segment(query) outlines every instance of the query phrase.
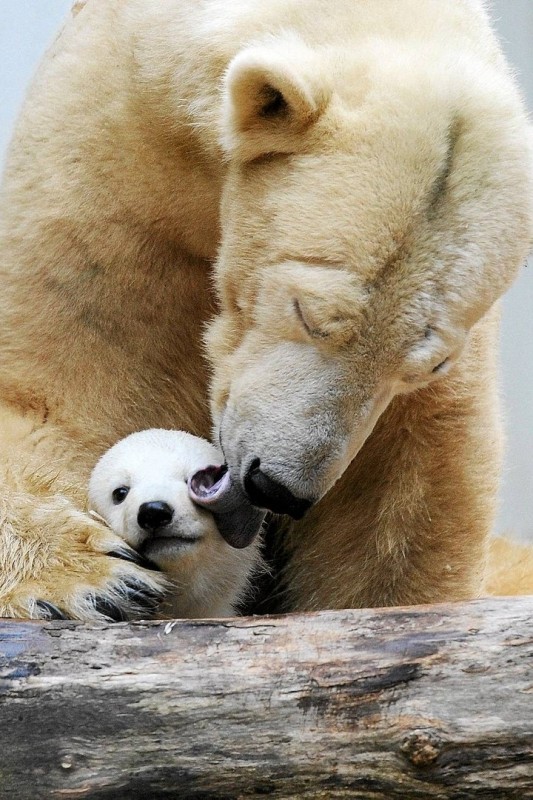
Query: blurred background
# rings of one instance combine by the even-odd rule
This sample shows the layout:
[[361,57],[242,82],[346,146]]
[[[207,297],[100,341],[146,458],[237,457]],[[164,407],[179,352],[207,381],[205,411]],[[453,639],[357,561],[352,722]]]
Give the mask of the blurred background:
[[[507,432],[507,455],[502,491],[501,509],[496,530],[533,540],[533,335],[533,259],[525,269],[505,299],[502,333],[502,391]],[[73,0],[0,0],[0,161],[9,140],[12,124],[35,66],[60,25]],[[494,0],[489,3],[495,27],[510,61],[514,66],[530,110],[533,110],[533,0]]]

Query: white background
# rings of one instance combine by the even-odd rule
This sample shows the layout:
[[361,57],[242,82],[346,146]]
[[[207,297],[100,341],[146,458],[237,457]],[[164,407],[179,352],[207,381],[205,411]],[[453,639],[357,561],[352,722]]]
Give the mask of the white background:
[[[533,338],[532,334],[533,296],[533,260],[528,268],[524,268],[520,277],[505,299],[502,339],[502,388],[508,436],[507,458],[502,495],[502,507],[497,526],[497,532],[506,531],[515,535],[533,539]],[[72,0],[0,0],[0,158],[5,151],[14,117],[23,97],[24,90],[42,53],[54,35]],[[507,55],[516,68],[529,108],[533,110],[533,0],[496,0],[491,3],[494,22]]]

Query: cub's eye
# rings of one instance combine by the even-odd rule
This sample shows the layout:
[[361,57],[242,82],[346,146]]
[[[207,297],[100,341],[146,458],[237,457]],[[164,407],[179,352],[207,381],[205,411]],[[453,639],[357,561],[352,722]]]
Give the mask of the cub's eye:
[[129,487],[122,486],[115,489],[112,494],[113,503],[116,505],[121,504],[125,499],[130,491]]

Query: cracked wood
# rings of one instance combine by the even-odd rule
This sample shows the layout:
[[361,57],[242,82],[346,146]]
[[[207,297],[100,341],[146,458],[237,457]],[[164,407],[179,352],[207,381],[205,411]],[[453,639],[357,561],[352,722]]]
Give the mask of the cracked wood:
[[533,598],[481,600],[467,604],[208,621],[152,622],[108,625],[0,621],[0,798],[14,800],[49,798],[104,800],[231,800],[261,796],[286,799],[359,798],[366,800],[497,800],[533,798]]

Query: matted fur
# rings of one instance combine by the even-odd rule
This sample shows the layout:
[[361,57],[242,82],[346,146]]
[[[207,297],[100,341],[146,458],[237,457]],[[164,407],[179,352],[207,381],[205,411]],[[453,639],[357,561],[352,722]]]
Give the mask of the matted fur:
[[[144,427],[182,428],[206,436],[208,376],[201,340],[204,324],[217,309],[211,282],[214,259],[220,314],[208,334],[214,416],[231,469],[238,477],[252,455],[295,492],[322,500],[285,536],[287,607],[302,609],[434,601],[470,597],[482,591],[486,540],[492,525],[501,454],[496,372],[497,302],[527,254],[531,233],[531,171],[527,123],[522,104],[480,3],[463,0],[335,0],[205,0],[88,0],[79,4],[34,79],[9,151],[1,198],[0,378],[2,445],[1,613],[31,616],[41,598],[77,617],[90,617],[93,593],[115,596],[125,573],[157,585],[158,577],[104,554],[116,545],[109,530],[86,516],[86,483],[95,460],[119,438]],[[52,470],[54,481],[36,477]]]

